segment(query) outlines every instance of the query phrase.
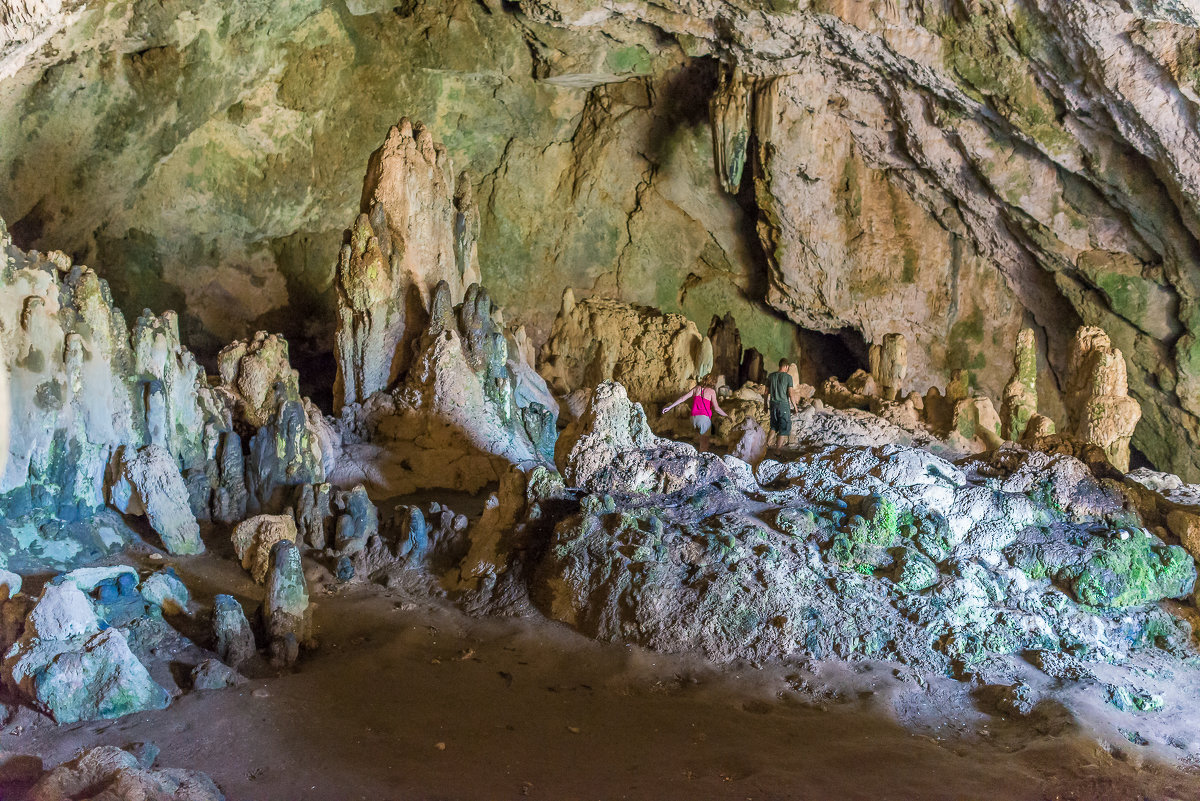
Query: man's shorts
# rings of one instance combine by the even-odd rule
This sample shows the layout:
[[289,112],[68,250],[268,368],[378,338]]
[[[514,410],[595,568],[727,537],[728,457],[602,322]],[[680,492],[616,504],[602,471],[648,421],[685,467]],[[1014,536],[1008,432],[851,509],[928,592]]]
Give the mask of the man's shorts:
[[779,404],[772,404],[770,410],[770,427],[773,432],[783,436],[791,436],[791,412],[788,406]]

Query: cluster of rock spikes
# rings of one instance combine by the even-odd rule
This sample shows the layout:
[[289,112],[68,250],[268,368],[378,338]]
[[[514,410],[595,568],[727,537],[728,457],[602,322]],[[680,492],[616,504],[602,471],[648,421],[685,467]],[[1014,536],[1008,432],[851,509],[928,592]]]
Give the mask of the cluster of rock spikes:
[[[1096,682],[1089,662],[1128,663],[1153,650],[1180,659],[1192,654],[1189,625],[1160,602],[1193,597],[1200,543],[1200,489],[1148,470],[1127,471],[1139,406],[1128,394],[1124,358],[1099,328],[1080,328],[1073,341],[1062,430],[1039,412],[1035,333],[1022,330],[999,411],[959,373],[943,391],[906,392],[908,342],[892,332],[868,351],[868,369],[817,388],[793,381],[795,452],[765,452],[762,355],[743,346],[733,317],[714,318],[705,335],[687,317],[566,291],[548,340],[537,354],[524,328],[507,324],[481,283],[476,248],[478,220],[468,183],[425,127],[402,119],[370,159],[360,208],[337,260],[336,416],[326,416],[301,393],[284,338],[262,332],[220,351],[217,376],[207,377],[181,342],[175,315],[143,313],[130,332],[103,279],[61,254],[22,253],[0,228],[0,312],[12,423],[0,491],[1,680],[7,690],[62,723],[161,708],[183,689],[144,643],[146,631],[173,641],[195,690],[239,684],[245,673],[287,669],[318,643],[307,560],[327,587],[369,580],[449,597],[477,611],[541,613],[596,637],[670,651],[699,651],[714,660],[804,658],[887,659],[918,669],[994,682],[1011,675],[1014,655],[1032,653],[1039,670]],[[199,603],[170,567],[144,576],[133,567],[78,567],[132,542],[131,518],[143,518],[169,556],[187,557],[204,551],[203,532],[225,537],[264,597],[256,611],[223,594]],[[656,410],[707,373],[719,373],[718,393],[729,414],[715,432],[730,454],[707,453],[663,434],[679,433],[681,421]],[[475,523],[439,502],[378,507],[374,501],[433,487],[474,492],[496,486]],[[58,572],[35,597],[22,592],[20,574],[38,561]],[[1098,685],[1106,695],[1153,707],[1155,694],[1143,687]],[[196,643],[169,625],[177,614],[205,623]],[[120,751],[93,756],[112,775],[133,769]],[[735,135],[720,148],[733,182],[741,147]],[[144,765],[145,782],[176,781]]]

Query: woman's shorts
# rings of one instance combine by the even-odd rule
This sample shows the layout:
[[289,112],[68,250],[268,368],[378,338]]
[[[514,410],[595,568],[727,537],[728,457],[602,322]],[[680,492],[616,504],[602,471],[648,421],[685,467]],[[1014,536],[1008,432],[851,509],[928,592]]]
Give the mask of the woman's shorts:
[[706,435],[710,432],[712,424],[712,419],[710,416],[702,415],[692,415],[691,420],[693,425],[700,435]]

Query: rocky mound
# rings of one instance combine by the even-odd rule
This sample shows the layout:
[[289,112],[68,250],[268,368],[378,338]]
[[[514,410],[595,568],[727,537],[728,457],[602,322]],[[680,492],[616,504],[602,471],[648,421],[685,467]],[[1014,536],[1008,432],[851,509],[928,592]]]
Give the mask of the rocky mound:
[[[601,384],[581,422],[586,428],[563,458],[564,477],[581,487],[562,514],[528,574],[530,596],[545,613],[600,639],[631,642],[666,651],[699,650],[716,661],[793,657],[888,658],[923,669],[965,676],[1001,664],[1006,655],[1037,651],[1077,659],[1121,662],[1143,648],[1190,654],[1190,626],[1156,606],[1161,599],[1190,596],[1197,575],[1190,554],[1150,533],[1121,482],[1098,477],[1071,455],[1049,455],[1012,445],[956,465],[920,448],[898,444],[870,445],[810,444],[791,461],[764,460],[755,470],[731,456],[704,470],[714,457],[650,436],[629,436],[640,429],[638,410],[614,384]],[[524,525],[546,525],[546,507],[532,483]],[[617,480],[628,473],[648,480]]]

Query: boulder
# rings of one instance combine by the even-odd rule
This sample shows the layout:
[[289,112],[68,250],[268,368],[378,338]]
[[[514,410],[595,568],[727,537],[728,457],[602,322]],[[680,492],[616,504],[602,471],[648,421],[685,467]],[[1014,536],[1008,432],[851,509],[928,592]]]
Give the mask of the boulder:
[[128,447],[121,448],[116,459],[116,474],[109,490],[110,503],[124,514],[145,515],[169,553],[182,555],[203,553],[204,545],[200,537],[198,521],[189,504],[189,493],[175,460],[163,445],[151,444],[135,451]]
[[604,381],[595,388],[586,413],[571,425],[559,440],[556,457],[568,485],[592,492],[652,493],[671,493],[687,487],[710,483],[726,475],[726,468],[719,458],[712,454],[700,453],[690,445],[660,438],[651,432],[641,405],[631,401],[622,385],[613,381]]
[[233,546],[243,568],[249,570],[255,581],[261,584],[265,580],[268,570],[271,549],[275,543],[284,540],[295,543],[297,539],[297,531],[294,516],[290,512],[282,515],[258,515],[247,519],[236,526],[232,535]]
[[191,686],[193,690],[213,690],[233,686],[239,686],[246,683],[245,677],[218,659],[207,659],[197,665],[191,672]]
[[118,717],[137,712],[165,708],[169,702],[169,694],[151,678],[145,667],[130,650],[123,633],[117,628],[55,640],[28,638],[28,633],[7,655],[2,666],[6,685],[23,696],[36,708],[52,717],[59,724]]
[[139,589],[141,594],[145,601],[158,607],[166,614],[185,614],[188,610],[190,599],[190,594],[187,588],[170,567],[155,573],[145,579]]
[[256,648],[254,636],[242,607],[234,597],[226,594],[215,595],[212,617],[213,639],[213,650],[222,661],[234,668],[239,667],[254,655]]
[[40,779],[29,792],[27,801],[224,801],[224,797],[217,786],[203,773],[178,769],[152,769],[153,759],[148,764],[129,751],[112,746],[98,746],[53,769]]

